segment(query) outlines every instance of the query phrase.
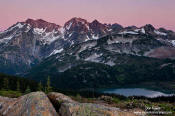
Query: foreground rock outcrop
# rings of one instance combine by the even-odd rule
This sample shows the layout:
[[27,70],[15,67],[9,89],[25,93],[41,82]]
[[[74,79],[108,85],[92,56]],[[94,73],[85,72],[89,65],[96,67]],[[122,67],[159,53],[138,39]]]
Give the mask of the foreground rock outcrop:
[[57,93],[53,92],[48,94],[48,96],[42,92],[35,92],[28,94],[18,98],[14,98],[0,97],[0,116],[135,116],[133,113],[129,112],[124,112],[117,108],[106,106],[98,104],[86,103],[80,103],[71,99],[70,97],[63,95],[65,94]]
[[109,107],[101,105],[88,103],[64,103],[62,104],[61,105],[60,112],[59,112],[61,116],[136,116],[133,114],[121,111],[120,110],[120,109],[112,107]]
[[51,100],[55,107],[56,105],[58,109],[56,109],[59,114],[59,115],[64,116],[136,116],[132,113],[126,112],[120,110],[120,109],[112,107],[110,107],[102,105],[89,103],[79,103],[73,100],[69,97],[59,93],[49,93],[48,96],[50,100]]
[[61,93],[52,92],[48,94],[49,99],[53,102],[55,102],[55,103],[59,101],[61,103],[77,103],[77,102],[73,100],[69,97]]
[[58,116],[58,115],[54,108],[50,102],[47,96],[42,92],[35,92],[23,96],[16,99],[3,97],[0,97],[0,116]]

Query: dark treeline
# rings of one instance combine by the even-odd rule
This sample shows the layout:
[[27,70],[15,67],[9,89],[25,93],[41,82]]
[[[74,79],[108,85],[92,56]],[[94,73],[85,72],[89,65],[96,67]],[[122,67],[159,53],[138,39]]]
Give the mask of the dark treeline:
[[4,74],[0,73],[0,90],[2,90],[9,91],[7,90],[17,91],[23,93],[28,93],[38,91],[43,91],[47,93],[51,91],[52,91],[52,87],[50,85],[50,79],[48,76],[47,83],[43,85],[41,82],[39,83],[35,81],[26,79],[27,78],[23,78],[15,76],[11,76]]
[[31,93],[32,91],[36,91],[38,87],[38,83],[34,81],[25,79],[26,78],[15,77],[17,76],[10,76],[5,74],[1,74],[0,72],[0,90],[9,90],[18,91],[25,92],[27,88],[30,89]]

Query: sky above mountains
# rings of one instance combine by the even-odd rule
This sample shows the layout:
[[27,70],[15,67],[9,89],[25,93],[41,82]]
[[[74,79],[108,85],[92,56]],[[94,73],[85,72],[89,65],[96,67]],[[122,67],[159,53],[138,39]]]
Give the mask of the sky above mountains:
[[0,30],[3,30],[19,21],[20,22],[25,20],[28,18],[39,19],[43,19],[47,21],[62,25],[67,21],[73,17],[80,17],[86,19],[91,22],[92,20],[96,19],[103,23],[118,23],[124,26],[136,25],[137,26],[142,26],[146,24],[152,24],[157,27],[164,27],[168,29],[171,29],[175,31],[175,0],[0,0]]

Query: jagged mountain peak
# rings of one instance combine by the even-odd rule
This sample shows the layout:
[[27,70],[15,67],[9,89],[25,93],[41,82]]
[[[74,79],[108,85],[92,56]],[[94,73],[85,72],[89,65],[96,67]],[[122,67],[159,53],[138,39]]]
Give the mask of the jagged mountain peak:
[[158,29],[158,31],[166,33],[175,33],[171,30],[168,30],[164,28],[162,28],[162,27]]
[[129,26],[124,29],[130,30],[134,30],[139,28],[138,27],[133,25],[131,26]]
[[144,26],[140,28],[144,29],[145,33],[148,34],[155,36],[168,36],[166,35],[170,32],[162,28],[158,29],[156,29],[153,25],[149,24],[147,24]]
[[105,24],[100,23],[99,21],[95,19],[95,20],[90,23],[90,26],[94,27],[94,26],[98,27],[102,26],[100,27],[105,27]]
[[82,18],[76,17],[74,17],[67,22],[83,22],[88,23],[87,20],[86,20]]
[[146,25],[142,27],[144,28],[146,32],[152,32],[156,29],[155,28],[154,26],[150,24],[146,24]]
[[115,23],[110,26],[111,28],[114,32],[118,32],[122,30],[123,28],[123,26],[117,23]]
[[23,23],[29,24],[31,27],[36,28],[42,29],[46,29],[46,32],[50,32],[54,30],[58,30],[61,26],[58,25],[53,23],[48,22],[42,19],[38,19],[36,20],[32,19],[28,19]]
[[154,28],[155,27],[151,24],[146,24],[144,27]]
[[89,24],[87,21],[87,20],[80,18],[75,17],[71,19],[65,23],[64,27],[68,26],[68,25],[72,26],[73,25],[80,25]]
[[92,21],[89,25],[90,28],[93,32],[94,33],[98,35],[98,34],[102,35],[107,33],[109,30],[109,26],[101,23],[97,20]]
[[[0,35],[0,40],[2,37],[2,39],[11,35],[12,33],[14,35],[16,31],[20,32],[21,30],[21,28],[22,30],[25,24],[21,22],[17,22],[17,23],[11,26],[5,30],[0,32],[1,36]],[[1,40],[0,43],[3,43]]]
[[87,20],[80,18],[75,17],[71,19],[65,23],[64,28],[66,30],[72,32],[72,31],[83,32],[87,32],[89,29],[89,22]]
[[110,26],[116,26],[114,25],[121,26],[123,29],[123,26],[117,23],[115,23]]
[[102,24],[96,19],[91,22],[91,23],[96,24]]
[[160,28],[157,30],[164,32],[168,31],[164,28]]
[[40,24],[45,23],[50,23],[42,19],[35,19],[37,20],[29,18],[24,22],[29,24],[38,23],[42,23]]

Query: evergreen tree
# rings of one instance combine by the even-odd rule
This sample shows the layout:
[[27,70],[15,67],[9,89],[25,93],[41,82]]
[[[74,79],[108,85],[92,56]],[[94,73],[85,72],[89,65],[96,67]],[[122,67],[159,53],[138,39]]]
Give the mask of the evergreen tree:
[[52,91],[52,89],[50,85],[50,79],[49,75],[47,79],[47,83],[46,87],[45,92],[48,93]]
[[38,85],[38,91],[42,91],[43,87],[41,81],[40,82]]
[[20,81],[18,79],[17,84],[17,89],[15,90],[20,91]]
[[9,88],[9,82],[8,78],[4,78],[3,81],[3,89],[8,90]]
[[26,91],[25,89],[25,94],[27,94],[31,92],[31,90],[29,86],[28,85]]

